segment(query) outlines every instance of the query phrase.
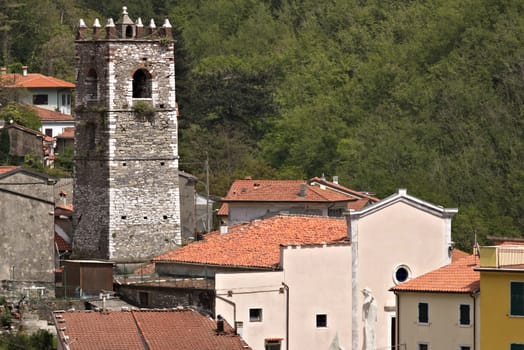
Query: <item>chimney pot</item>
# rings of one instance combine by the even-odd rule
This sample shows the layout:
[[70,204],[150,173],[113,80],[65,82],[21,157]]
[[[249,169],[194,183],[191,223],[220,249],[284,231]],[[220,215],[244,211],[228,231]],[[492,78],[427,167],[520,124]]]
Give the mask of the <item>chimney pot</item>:
[[300,191],[299,196],[302,197],[306,197],[306,187],[307,185],[305,184],[301,184],[300,187]]
[[338,184],[339,178],[338,176],[333,176],[333,181],[331,181],[335,184]]
[[23,76],[27,76],[28,70],[28,66],[22,66],[23,74]]

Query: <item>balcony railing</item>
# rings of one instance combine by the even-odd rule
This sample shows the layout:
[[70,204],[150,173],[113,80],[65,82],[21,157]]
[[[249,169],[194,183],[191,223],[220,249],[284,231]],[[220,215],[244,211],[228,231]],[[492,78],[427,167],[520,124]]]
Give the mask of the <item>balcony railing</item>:
[[480,247],[480,267],[492,268],[511,267],[511,266],[524,265],[524,246],[488,246],[484,247]]

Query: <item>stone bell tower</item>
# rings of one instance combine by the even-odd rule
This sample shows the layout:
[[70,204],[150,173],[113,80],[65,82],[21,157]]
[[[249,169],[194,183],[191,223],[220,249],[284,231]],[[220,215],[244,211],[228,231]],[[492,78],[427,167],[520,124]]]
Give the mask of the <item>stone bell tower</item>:
[[157,29],[153,19],[145,28],[140,18],[132,22],[125,6],[120,20],[115,24],[111,18],[102,29],[97,18],[90,30],[81,19],[76,40],[76,67],[77,71],[75,113],[75,149],[74,228],[73,249],[75,257],[119,260],[146,259],[172,249],[181,244],[181,233],[178,176],[177,117],[175,93],[174,44],[171,25],[167,19],[162,27]]

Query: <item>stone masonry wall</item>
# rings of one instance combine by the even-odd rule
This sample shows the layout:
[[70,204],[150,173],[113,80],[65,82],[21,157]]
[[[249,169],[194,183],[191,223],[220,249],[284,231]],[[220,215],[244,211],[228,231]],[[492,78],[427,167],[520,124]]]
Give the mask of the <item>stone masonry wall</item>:
[[[77,58],[78,68],[75,155],[76,161],[75,202],[75,252],[84,257],[121,260],[136,259],[146,259],[172,249],[181,243],[178,174],[177,128],[174,75],[174,50],[173,43],[142,40],[116,40],[82,41],[77,42]],[[145,99],[132,98],[133,75],[137,69],[146,69],[152,75],[152,97]],[[94,69],[98,78],[98,100],[93,100],[86,96],[88,90],[83,82],[86,78],[90,69]],[[138,101],[150,104],[155,110],[154,115],[141,115],[132,108]]]

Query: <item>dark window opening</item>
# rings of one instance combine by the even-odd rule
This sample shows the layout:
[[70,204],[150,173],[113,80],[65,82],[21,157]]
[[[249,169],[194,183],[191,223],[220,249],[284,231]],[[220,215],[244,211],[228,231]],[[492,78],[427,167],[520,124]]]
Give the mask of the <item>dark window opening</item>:
[[146,307],[149,306],[149,293],[147,292],[139,292],[139,302],[140,306]]
[[428,350],[429,348],[428,344],[419,344],[419,345],[418,349],[421,350]]
[[126,38],[132,38],[133,36],[133,27],[130,25],[129,24],[126,28],[125,33]]
[[524,282],[510,282],[510,312],[511,316],[524,316]]
[[47,105],[48,103],[48,95],[46,94],[36,94],[38,95],[33,95],[33,104],[36,105]]
[[524,344],[511,344],[510,349],[511,350],[524,350]]
[[89,122],[86,126],[87,142],[87,146],[88,150],[94,150],[96,147],[96,127],[94,124],[90,123]]
[[252,309],[249,309],[249,318],[250,322],[261,322],[262,320],[262,309],[260,308],[256,308]]
[[66,96],[67,95],[63,94],[61,96],[62,101],[62,105],[65,106],[66,104]]
[[469,346],[460,346],[460,350],[471,350],[471,347]]
[[165,165],[165,162],[160,162],[160,165],[163,166]]
[[470,305],[466,304],[461,304],[460,307],[460,325],[470,325]]
[[126,167],[124,166],[128,165],[124,162],[123,164],[122,162],[122,166]]
[[123,215],[124,216],[121,216],[122,221],[123,220],[127,219],[127,216]]
[[91,100],[97,100],[98,98],[98,79],[96,71],[94,69],[90,69],[88,72],[85,82],[86,94],[88,99]]
[[281,340],[265,340],[265,350],[281,350]]
[[144,216],[143,219],[147,220],[149,218],[146,216]]
[[396,270],[395,275],[395,279],[400,283],[405,282],[409,277],[409,271],[404,267],[400,267]]
[[327,315],[325,314],[317,314],[316,317],[316,327],[319,328],[323,328],[327,327]]
[[418,322],[427,324],[429,321],[429,307],[428,303],[419,303],[418,306]]
[[167,214],[166,216],[165,214],[163,217],[164,220],[167,220],[168,218]]
[[152,94],[152,82],[150,73],[144,69],[138,69],[133,75],[133,87],[132,98],[151,98]]
[[45,135],[48,136],[52,137],[53,135],[53,130],[50,128],[46,128],[45,131]]

